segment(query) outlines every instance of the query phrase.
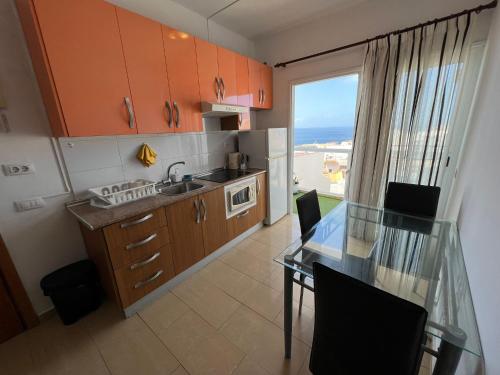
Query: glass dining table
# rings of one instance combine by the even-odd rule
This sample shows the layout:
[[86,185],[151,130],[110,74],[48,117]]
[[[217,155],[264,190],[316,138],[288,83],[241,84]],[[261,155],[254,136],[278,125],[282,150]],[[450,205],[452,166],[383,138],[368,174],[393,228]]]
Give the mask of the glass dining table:
[[425,347],[426,351],[436,358],[433,375],[454,374],[464,351],[471,353],[479,361],[482,357],[481,344],[461,246],[456,224],[448,221],[426,219],[344,201],[328,214],[309,232],[294,242],[273,260],[284,266],[284,313],[285,357],[290,359],[292,339],[293,283],[297,283],[314,292],[313,262],[319,262],[335,270],[424,307],[429,312],[425,330],[428,336],[439,338],[434,341],[438,347]]

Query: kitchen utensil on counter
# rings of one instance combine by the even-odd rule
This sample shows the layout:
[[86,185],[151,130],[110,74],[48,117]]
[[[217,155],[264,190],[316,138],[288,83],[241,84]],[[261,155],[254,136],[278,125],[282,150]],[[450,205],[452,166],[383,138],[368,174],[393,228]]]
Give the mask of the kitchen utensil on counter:
[[233,152],[228,154],[228,169],[239,169],[240,165],[240,153],[238,152]]
[[248,167],[248,155],[244,153],[241,153],[240,160],[240,170],[246,170]]
[[155,188],[156,183],[152,181],[141,179],[131,181],[88,189],[88,190],[93,196],[90,200],[90,204],[95,207],[104,208],[109,208],[151,196],[156,194],[157,192]]

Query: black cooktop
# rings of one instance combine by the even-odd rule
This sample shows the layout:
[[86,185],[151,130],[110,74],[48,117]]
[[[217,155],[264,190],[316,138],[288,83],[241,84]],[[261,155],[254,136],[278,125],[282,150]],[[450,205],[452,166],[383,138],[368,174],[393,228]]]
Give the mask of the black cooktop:
[[242,170],[220,169],[222,170],[217,170],[207,174],[200,176],[195,177],[200,180],[204,180],[221,183],[229,181],[253,173],[251,172]]

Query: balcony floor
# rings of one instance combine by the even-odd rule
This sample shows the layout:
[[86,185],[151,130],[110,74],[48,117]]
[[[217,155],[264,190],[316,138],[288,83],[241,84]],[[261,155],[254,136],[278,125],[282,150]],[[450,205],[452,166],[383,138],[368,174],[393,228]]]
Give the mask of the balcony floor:
[[[321,215],[322,217],[329,213],[332,209],[336,207],[342,200],[337,198],[329,197],[321,195],[318,195],[318,198],[320,207]],[[293,213],[297,213],[296,199],[298,198],[304,194],[303,191],[293,195],[294,202],[293,209]]]

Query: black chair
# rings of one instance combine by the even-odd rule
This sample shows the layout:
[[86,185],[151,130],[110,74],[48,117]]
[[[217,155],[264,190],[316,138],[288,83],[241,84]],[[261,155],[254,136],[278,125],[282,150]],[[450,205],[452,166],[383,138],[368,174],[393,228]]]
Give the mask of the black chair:
[[316,190],[312,190],[299,197],[296,201],[299,218],[301,233],[303,235],[310,231],[311,228],[318,223],[321,219],[321,215],[318,197]]
[[432,218],[436,216],[440,193],[440,187],[393,182],[389,182],[386,193],[384,205],[384,208],[411,215]]
[[[319,202],[316,190],[312,190],[299,197],[296,201],[301,231],[301,235],[303,236],[309,232],[321,219],[321,214],[320,209]],[[302,311],[303,300],[304,286],[301,286],[299,305],[299,316]],[[303,283],[305,282],[305,276],[302,274],[300,274],[300,282]]]
[[427,318],[426,309],[331,269],[319,263],[313,263],[315,294],[315,326],[309,368],[314,375],[356,375],[373,374],[396,375],[414,375],[418,374],[423,352],[423,347],[426,337],[424,330]]

